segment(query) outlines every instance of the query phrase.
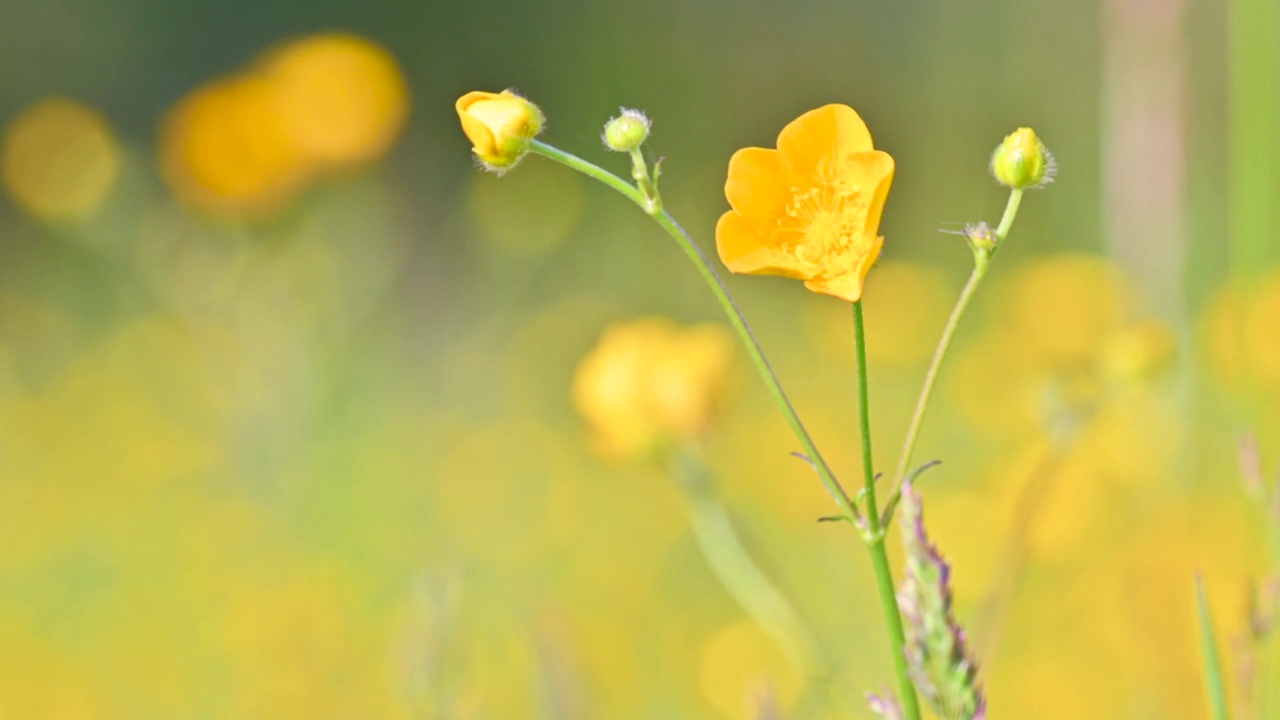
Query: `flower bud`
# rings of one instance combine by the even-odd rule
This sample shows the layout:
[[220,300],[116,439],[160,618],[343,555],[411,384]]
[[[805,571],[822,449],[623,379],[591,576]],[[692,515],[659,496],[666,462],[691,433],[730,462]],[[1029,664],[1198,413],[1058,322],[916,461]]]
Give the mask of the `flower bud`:
[[994,152],[991,159],[991,172],[1001,184],[1014,189],[1021,189],[1039,187],[1051,182],[1056,170],[1056,165],[1051,155],[1031,128],[1020,128],[1007,136]]
[[973,248],[977,250],[986,251],[993,250],[998,244],[998,239],[993,230],[986,222],[980,222],[979,223],[967,225],[963,230],[963,234]]
[[618,152],[630,152],[640,147],[646,140],[650,132],[651,122],[641,111],[627,108],[622,108],[619,116],[611,119],[606,123],[603,134],[603,141],[608,149]]
[[457,100],[456,107],[463,130],[473,145],[473,152],[485,168],[500,173],[513,167],[527,151],[530,140],[540,132],[544,125],[544,116],[536,105],[509,90],[498,93],[471,91]]

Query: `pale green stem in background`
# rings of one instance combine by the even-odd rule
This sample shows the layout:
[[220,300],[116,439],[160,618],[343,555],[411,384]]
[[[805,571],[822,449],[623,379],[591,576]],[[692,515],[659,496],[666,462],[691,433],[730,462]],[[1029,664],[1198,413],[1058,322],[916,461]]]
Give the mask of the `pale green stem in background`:
[[1229,147],[1228,195],[1230,207],[1229,227],[1232,277],[1246,286],[1266,271],[1268,263],[1275,260],[1275,231],[1280,222],[1280,209],[1275,201],[1280,194],[1280,86],[1280,74],[1280,4],[1273,0],[1231,0],[1228,7]]
[[[555,161],[601,182],[627,197],[644,210],[674,239],[696,268],[717,299],[748,352],[762,379],[844,519],[857,526],[860,515],[854,503],[831,471],[799,417],[771,367],[758,341],[713,265],[685,230],[657,203],[646,197],[645,193],[609,172],[589,162],[534,139],[529,146],[531,151]],[[893,654],[908,720],[920,720],[920,713],[914,689],[909,678],[905,675],[904,638],[901,619],[893,593],[892,579],[883,545],[883,533],[879,531],[879,519],[874,517],[877,541],[868,542],[890,633],[894,640]]]
[[783,389],[754,334],[711,263],[680,225],[665,211],[651,212],[644,193],[613,174],[589,162],[534,139],[531,143],[530,150],[595,179],[624,195],[652,216],[666,232],[673,237],[695,266],[716,297],[749,354],[762,379],[830,495],[836,503],[843,517],[852,523],[858,518],[855,506],[826,463]]
[[[902,483],[906,477],[925,414],[938,378],[943,361],[949,349],[958,326],[976,290],[984,278],[995,253],[1007,238],[1019,208],[1024,191],[1020,189],[1012,189],[1003,216],[995,232],[996,244],[991,250],[974,250],[975,266],[956,303],[945,326],[929,367],[911,420],[909,425],[894,473],[894,482],[890,497],[895,499],[900,492]],[[891,499],[891,506],[897,505]]]
[[1195,585],[1200,634],[1202,669],[1205,681],[1207,697],[1212,720],[1228,720],[1229,716],[1224,685],[1216,639],[1202,577],[1197,573],[1195,580]]
[[823,675],[826,669],[820,648],[812,632],[785,596],[773,583],[751,555],[718,497],[708,470],[697,448],[687,447],[673,454],[673,469],[689,504],[691,524],[699,548],[713,573],[733,599],[779,644],[787,658],[800,676]]
[[[1280,4],[1273,0],[1231,0],[1227,5],[1228,95],[1228,191],[1231,282],[1245,295],[1239,314],[1252,295],[1257,281],[1277,260],[1275,234],[1280,222],[1280,152],[1280,86],[1276,79],[1280,74]],[[1273,630],[1264,642],[1260,693],[1263,720],[1280,719],[1280,656],[1280,631]],[[1235,397],[1239,419],[1245,427],[1257,425],[1262,394],[1256,391],[1256,381],[1246,373],[1245,385]],[[1245,341],[1241,330],[1236,338],[1238,352]],[[1237,318],[1237,329],[1245,325]]]
[[866,503],[866,521],[865,536],[872,559],[879,597],[889,636],[901,703],[909,718],[920,718],[919,702],[907,668],[905,653],[905,632],[895,590],[895,586],[885,546],[885,533],[881,526],[880,511],[875,492],[875,479],[870,423],[868,366],[866,356],[865,325],[861,300],[851,303],[855,335],[861,437]]

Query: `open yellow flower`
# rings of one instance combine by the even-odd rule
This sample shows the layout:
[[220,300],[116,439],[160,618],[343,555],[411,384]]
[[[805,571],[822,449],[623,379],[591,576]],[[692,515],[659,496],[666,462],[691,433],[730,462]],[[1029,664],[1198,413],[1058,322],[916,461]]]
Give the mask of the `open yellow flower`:
[[733,209],[722,216],[716,227],[717,248],[723,264],[735,273],[778,275],[805,280],[806,288],[854,302],[860,300],[864,278],[879,256],[884,241],[877,230],[895,168],[892,156],[874,149],[870,133],[858,114],[849,106],[832,104],[807,112],[787,125],[778,136],[777,150],[751,147],[738,150],[731,158],[724,192]]

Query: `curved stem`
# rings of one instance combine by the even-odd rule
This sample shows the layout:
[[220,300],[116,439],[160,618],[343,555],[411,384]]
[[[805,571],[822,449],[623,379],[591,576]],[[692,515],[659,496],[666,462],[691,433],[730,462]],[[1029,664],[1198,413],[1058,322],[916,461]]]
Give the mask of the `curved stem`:
[[907,668],[905,653],[906,644],[904,627],[895,592],[895,586],[884,542],[884,536],[875,490],[875,479],[870,423],[868,366],[866,355],[865,324],[862,305],[860,300],[852,304],[853,321],[855,333],[860,423],[866,504],[866,537],[876,579],[879,599],[889,635],[894,668],[899,687],[899,695],[908,718],[920,719],[919,701]]
[[601,182],[630,199],[649,214],[673,238],[693,263],[706,283],[710,288],[739,336],[759,374],[815,469],[826,489],[836,503],[843,517],[853,524],[857,520],[857,511],[854,504],[826,463],[790,401],[748,323],[710,261],[688,234],[667,212],[657,209],[651,213],[647,203],[647,199],[641,191],[609,172],[585,160],[535,140],[531,142],[530,150],[558,162]]
[[[600,181],[627,197],[644,210],[674,239],[696,268],[717,299],[748,352],[762,379],[844,519],[858,527],[859,513],[855,504],[841,485],[820,453],[785,392],[748,323],[709,259],[678,222],[657,203],[651,203],[645,193],[605,170],[585,160],[535,140],[531,142],[531,150]],[[864,437],[864,470],[867,475],[869,524],[864,530],[876,577],[879,594],[893,648],[894,666],[908,720],[920,720],[919,703],[905,665],[905,634],[894,591],[892,575],[884,545],[884,535],[876,508],[871,466],[864,349],[861,336],[861,305],[854,304],[858,321],[861,389]]]
[[824,676],[827,670],[820,646],[799,613],[763,570],[749,551],[715,490],[713,481],[697,446],[675,448],[672,454],[672,472],[676,474],[689,504],[695,540],[712,572],[729,594],[779,645],[790,662],[801,676],[817,675]]
[[1006,239],[1018,212],[1024,190],[1012,189],[1003,215],[995,233],[996,239],[995,247],[989,250],[974,249],[975,265],[947,321],[929,367],[908,428],[895,470],[891,497],[897,497],[907,473],[927,408],[943,363],[959,323],[968,306],[973,295],[985,276],[993,256]]
[[900,491],[901,484],[906,475],[922,424],[926,409],[930,401],[943,362],[960,321],[974,293],[985,275],[985,268],[976,265],[962,290],[945,326],[925,377],[894,473],[894,483],[891,493],[895,495]]

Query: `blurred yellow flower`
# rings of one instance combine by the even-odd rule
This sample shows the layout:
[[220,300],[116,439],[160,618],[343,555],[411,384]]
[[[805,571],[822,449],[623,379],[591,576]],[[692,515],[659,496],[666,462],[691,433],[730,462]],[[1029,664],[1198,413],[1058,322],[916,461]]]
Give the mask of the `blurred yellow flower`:
[[724,718],[751,718],[761,702],[770,700],[784,710],[795,703],[802,687],[802,682],[775,644],[756,623],[744,620],[722,628],[707,642],[701,657],[701,685],[706,698]]
[[119,167],[119,149],[106,120],[94,109],[68,99],[50,98],[39,102],[25,110],[9,124],[4,136],[2,154],[4,185],[19,206],[44,220],[60,220],[84,217],[97,207],[113,185]]
[[541,131],[544,124],[544,117],[536,105],[509,90],[498,93],[473,91],[459,98],[455,105],[463,130],[473,145],[473,152],[484,166],[493,170],[504,170],[514,166],[527,150],[529,141]]
[[1123,327],[1114,333],[1104,342],[1099,354],[1099,370],[1103,377],[1117,384],[1133,384],[1153,380],[1173,365],[1177,352],[1177,338],[1169,326],[1156,320],[1148,320]]
[[[871,299],[865,310],[867,336],[872,339],[865,350],[872,367],[902,367],[926,361],[931,355],[954,297],[944,274],[935,267],[899,261],[882,261],[877,266],[875,275],[868,278],[863,295]],[[807,304],[802,319],[808,347],[824,351],[830,355],[830,360],[848,364],[851,373],[856,350],[847,307],[826,303]]]
[[260,71],[273,86],[279,99],[282,125],[295,147],[314,162],[326,165],[346,166],[371,161],[384,154],[398,136],[408,116],[409,105],[407,85],[395,60],[386,50],[366,39],[342,33],[328,33],[308,37],[288,43],[267,54],[260,64]]
[[407,86],[395,61],[384,49],[365,39],[337,33],[301,38],[267,52],[251,69],[202,87],[182,99],[164,118],[160,138],[160,155],[163,174],[176,193],[185,201],[201,209],[229,216],[252,216],[274,212],[288,203],[314,178],[326,171],[340,170],[376,159],[386,152],[403,127],[409,111]]
[[892,156],[874,149],[868,127],[851,107],[835,104],[809,111],[787,125],[778,136],[777,150],[751,147],[738,150],[730,160],[725,192],[732,209],[721,217],[716,228],[717,247],[722,261],[732,272],[763,275],[778,275],[805,280],[806,288],[854,302],[860,300],[864,278],[879,257],[883,242],[877,231],[895,168]]
[[1123,277],[1114,266],[1102,258],[1082,253],[1063,253],[1038,259],[1021,266],[1002,296],[1001,311],[1004,316],[998,324],[1018,338],[1021,353],[1030,364],[1049,369],[1079,369],[1093,363],[1106,338],[1118,327],[1130,304],[1130,297]]
[[598,450],[611,456],[634,456],[653,449],[663,441],[694,439],[707,430],[724,396],[733,354],[733,338],[719,325],[700,325],[683,328],[667,318],[648,317],[607,327],[596,347],[579,362],[572,388],[573,404],[595,432]]
[[260,75],[244,75],[222,80],[201,88],[181,100],[163,119],[159,148],[162,173],[179,197],[202,210],[231,215],[255,215],[275,211],[292,200],[312,174],[310,160],[291,139],[274,86]]
[[1253,286],[1229,285],[1219,290],[1208,304],[1201,321],[1200,338],[1201,349],[1216,379],[1236,391],[1280,391],[1280,334],[1275,331],[1280,312],[1280,272],[1272,272]]

